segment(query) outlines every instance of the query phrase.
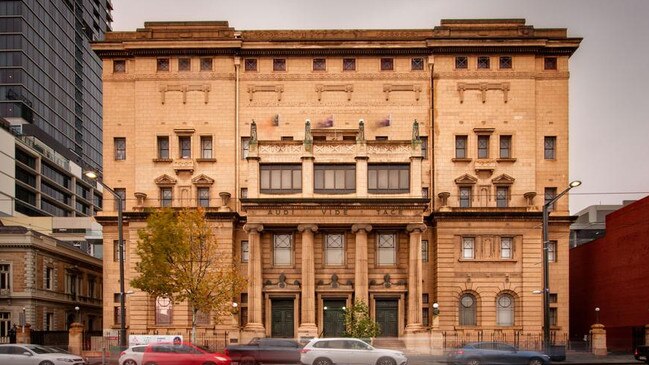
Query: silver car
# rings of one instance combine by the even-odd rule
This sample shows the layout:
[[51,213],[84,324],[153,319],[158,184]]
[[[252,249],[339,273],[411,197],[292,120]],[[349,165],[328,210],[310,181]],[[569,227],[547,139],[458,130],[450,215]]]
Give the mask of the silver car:
[[301,351],[301,363],[308,365],[330,365],[355,364],[378,365],[407,365],[407,358],[402,352],[388,349],[377,349],[361,340],[352,338],[323,338],[321,339],[313,339],[308,343],[304,347]]
[[119,365],[141,365],[143,356],[146,349],[148,345],[134,345],[121,352],[118,361]]
[[56,352],[44,346],[28,344],[0,344],[0,364],[23,365],[85,365],[86,363],[82,357],[68,353]]

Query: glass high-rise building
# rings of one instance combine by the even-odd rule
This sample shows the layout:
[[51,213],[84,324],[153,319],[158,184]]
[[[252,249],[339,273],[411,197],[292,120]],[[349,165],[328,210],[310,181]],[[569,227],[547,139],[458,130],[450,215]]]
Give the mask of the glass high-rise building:
[[[90,43],[103,38],[110,29],[112,4],[110,0],[0,0],[0,117],[17,137],[16,154],[21,157],[25,149],[32,149],[43,162],[33,166],[16,163],[16,211],[31,215],[39,212],[48,215],[79,215],[92,214],[92,199],[88,199],[89,211],[81,214],[76,203],[77,190],[82,191],[74,183],[75,175],[84,186],[80,172],[87,169],[102,170],[102,104],[101,61],[91,49]],[[53,198],[41,204],[41,193]],[[66,181],[69,176],[73,184],[58,184],[59,180]]]

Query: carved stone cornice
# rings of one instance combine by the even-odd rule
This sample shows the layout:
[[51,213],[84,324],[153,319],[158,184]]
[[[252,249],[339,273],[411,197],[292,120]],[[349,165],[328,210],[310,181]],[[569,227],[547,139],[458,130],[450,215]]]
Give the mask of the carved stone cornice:
[[391,91],[392,92],[398,92],[407,91],[414,92],[416,101],[419,101],[420,97],[421,89],[421,85],[413,84],[384,84],[383,89],[385,96],[386,101],[389,101]]
[[201,186],[209,186],[214,184],[215,180],[211,178],[204,174],[200,174],[191,180],[194,185]]
[[473,185],[477,183],[478,179],[468,174],[465,174],[455,179],[455,183],[459,185]]
[[498,90],[503,92],[504,103],[508,103],[508,93],[510,89],[510,82],[494,83],[483,82],[477,83],[473,83],[459,82],[457,85],[457,89],[459,93],[460,103],[464,103],[464,95],[465,91],[470,90],[475,90],[481,92],[481,98],[483,103],[487,102],[486,101],[486,92],[490,90]]
[[317,94],[318,101],[321,101],[323,92],[345,92],[347,95],[347,100],[351,102],[351,97],[354,90],[353,85],[354,84],[327,85],[318,84],[314,86]]
[[301,224],[300,226],[299,224],[297,228],[299,232],[301,232],[310,231],[314,233],[317,232],[318,228],[318,226],[314,224]]
[[177,180],[170,176],[166,174],[164,174],[154,179],[154,183],[157,185],[162,186],[169,186],[177,184]]
[[210,85],[200,85],[182,84],[177,85],[166,85],[160,86],[159,90],[161,94],[161,103],[165,104],[166,97],[166,93],[171,92],[181,92],[183,104],[186,104],[187,100],[187,92],[203,92],[204,96],[204,102],[206,105],[209,101],[209,93],[211,89]]
[[283,90],[284,92],[284,85],[251,85],[247,88],[249,96],[249,101],[253,102],[254,94],[258,92],[272,92],[276,93],[277,101],[281,101]]
[[367,234],[368,233],[373,229],[372,225],[368,224],[356,224],[352,225],[352,233],[356,233],[360,231],[360,230],[364,230]]

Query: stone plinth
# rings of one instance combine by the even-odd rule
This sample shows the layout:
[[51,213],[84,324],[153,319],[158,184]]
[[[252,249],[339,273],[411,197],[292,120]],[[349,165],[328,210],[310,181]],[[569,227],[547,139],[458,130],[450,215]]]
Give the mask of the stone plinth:
[[410,353],[421,354],[430,354],[430,336],[427,329],[420,326],[415,329],[412,325],[410,328],[407,327],[404,334],[403,339],[406,348]]
[[31,342],[31,325],[29,324],[24,324],[26,325],[17,327],[16,338],[16,343],[23,344],[30,344]]
[[590,331],[592,340],[592,354],[599,356],[607,356],[606,331],[603,324],[593,324]]
[[83,348],[83,337],[84,325],[80,323],[75,322],[70,325],[69,334],[69,341],[68,348],[71,353],[77,355],[81,355]]
[[430,355],[444,355],[444,337],[442,331],[433,329],[430,334]]

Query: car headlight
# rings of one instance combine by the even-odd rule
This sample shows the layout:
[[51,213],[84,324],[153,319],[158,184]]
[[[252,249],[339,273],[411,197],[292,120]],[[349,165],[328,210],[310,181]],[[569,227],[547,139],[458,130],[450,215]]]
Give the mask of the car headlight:
[[74,360],[69,358],[56,358],[56,361],[70,362],[74,362]]
[[224,357],[216,355],[213,357],[219,361],[226,362],[228,359]]

